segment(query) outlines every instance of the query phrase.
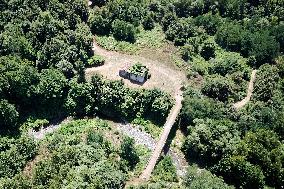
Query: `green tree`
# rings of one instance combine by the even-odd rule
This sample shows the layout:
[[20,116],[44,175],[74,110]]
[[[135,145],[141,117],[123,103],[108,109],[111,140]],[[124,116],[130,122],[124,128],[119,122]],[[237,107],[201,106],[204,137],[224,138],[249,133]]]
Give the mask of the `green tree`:
[[255,82],[253,97],[254,98],[257,100],[263,101],[266,102],[269,100],[271,100],[275,92],[279,78],[278,71],[277,67],[266,64],[265,64],[260,67],[258,72],[257,75],[256,84]]
[[229,98],[233,91],[234,85],[234,84],[230,78],[224,77],[217,74],[216,74],[214,75],[213,75],[206,77],[205,81],[202,87],[202,93],[208,96],[208,97],[216,99],[220,101],[225,102],[229,100]]
[[235,187],[227,185],[222,178],[220,178],[214,175],[208,171],[199,169],[196,165],[195,165],[188,167],[187,172],[184,181],[184,185],[189,189],[205,189],[203,188],[210,189],[232,189]]
[[0,113],[1,111],[0,118],[0,126],[1,130],[5,129],[9,129],[9,130],[16,127],[18,122],[19,114],[16,109],[14,105],[10,104],[9,104],[7,100],[1,100],[0,103]]
[[196,119],[194,123],[196,123],[194,127],[190,128],[189,135],[188,135],[183,147],[184,152],[187,154],[188,158],[192,158],[201,162],[205,162],[210,165],[210,164],[214,163],[222,158],[223,156],[231,154],[237,149],[237,145],[240,141],[240,134],[235,127],[234,123],[228,120],[212,120],[208,119],[206,120]]
[[232,156],[234,157],[225,158],[221,160],[215,168],[217,174],[223,176],[224,180],[228,183],[233,184],[238,187],[241,187],[247,189],[256,187],[257,188],[264,188],[264,183],[265,185],[264,178],[265,178],[262,171],[261,170],[258,166],[255,166],[247,161],[244,157],[240,156]]
[[163,181],[172,182],[177,182],[177,176],[176,169],[173,163],[173,161],[170,156],[164,156],[166,157],[162,157],[162,158],[156,166],[153,172],[153,175],[151,179],[155,182]]
[[139,157],[134,146],[134,139],[130,138],[131,137],[126,137],[123,141],[121,145],[121,151],[120,156],[126,161],[128,166],[131,170],[134,169],[137,164],[140,160],[139,161]]
[[124,41],[134,42],[135,40],[136,29],[135,28],[131,23],[128,23],[124,21],[120,20],[115,20],[112,24],[112,29],[114,37],[119,40],[126,40]]

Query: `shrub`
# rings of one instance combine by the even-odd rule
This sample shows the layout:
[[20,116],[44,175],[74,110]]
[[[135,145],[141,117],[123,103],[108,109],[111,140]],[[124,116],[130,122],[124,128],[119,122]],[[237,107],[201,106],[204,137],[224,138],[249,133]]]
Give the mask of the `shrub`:
[[228,101],[230,96],[233,92],[234,85],[233,81],[229,78],[221,76],[217,74],[216,74],[214,75],[213,75],[206,77],[206,79],[202,87],[202,90],[203,94],[207,95],[208,97],[216,99],[223,102]]
[[152,180],[155,182],[162,181],[175,182],[179,181],[177,179],[177,175],[175,165],[174,167],[173,162],[170,156],[165,156],[156,166],[153,172]]
[[231,157],[222,159],[219,163],[214,169],[216,173],[222,176],[226,182],[236,185],[238,187],[246,189],[255,188],[263,188],[265,183],[264,181],[264,177],[263,173],[259,167],[252,164],[245,160],[245,158],[241,156],[235,156]]
[[124,139],[121,145],[121,152],[120,156],[127,162],[128,167],[132,170],[137,164],[140,160],[135,148],[134,147],[134,139],[128,137]]
[[168,39],[175,42],[175,45],[184,45],[187,39],[196,35],[196,32],[191,19],[189,18],[182,18],[184,19],[179,19],[178,21],[171,24],[166,32],[166,35],[167,39]]
[[155,21],[152,14],[148,14],[146,17],[145,19],[144,17],[143,23],[142,23],[145,30],[152,30],[155,26]]
[[134,42],[135,40],[136,31],[135,26],[127,22],[120,20],[117,19],[112,23],[112,27],[113,35],[117,40],[122,40],[130,42]]
[[9,130],[16,127],[19,115],[14,105],[7,103],[9,102],[5,100],[1,100],[0,103],[0,130],[5,129],[9,129]]
[[194,55],[194,47],[191,45],[184,45],[186,46],[182,46],[180,50],[180,52],[181,56],[184,61],[192,60],[192,56]]
[[88,61],[87,65],[88,67],[99,66],[103,65],[105,62],[105,58],[99,55],[95,55],[91,57]]

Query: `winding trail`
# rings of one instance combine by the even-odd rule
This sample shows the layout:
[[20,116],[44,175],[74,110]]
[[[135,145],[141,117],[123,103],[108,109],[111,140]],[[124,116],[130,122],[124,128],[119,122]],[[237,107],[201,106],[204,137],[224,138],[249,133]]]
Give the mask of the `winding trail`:
[[248,86],[247,92],[247,96],[242,100],[233,104],[233,107],[237,110],[241,109],[243,107],[249,102],[253,93],[254,84],[256,77],[257,70],[253,70],[251,74],[251,78]]

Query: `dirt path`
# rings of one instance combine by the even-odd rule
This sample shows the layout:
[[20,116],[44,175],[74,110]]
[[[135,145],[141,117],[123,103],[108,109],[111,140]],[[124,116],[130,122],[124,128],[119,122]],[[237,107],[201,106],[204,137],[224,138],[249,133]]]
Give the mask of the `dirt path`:
[[[167,140],[169,134],[172,128],[181,109],[182,105],[182,94],[181,89],[183,82],[187,81],[185,74],[177,70],[170,68],[163,63],[142,57],[133,55],[128,55],[117,52],[111,51],[106,50],[97,45],[97,44],[94,40],[93,49],[95,53],[104,57],[106,61],[105,65],[99,67],[91,68],[86,69],[86,74],[87,80],[96,73],[103,74],[106,78],[118,80],[122,79],[118,74],[119,70],[132,65],[137,62],[139,62],[148,67],[152,76],[145,84],[141,85],[137,85],[132,83],[128,80],[124,80],[127,86],[138,88],[158,88],[167,92],[175,96],[176,103],[169,114],[162,133],[160,138],[145,169],[138,180],[144,181],[148,181],[150,177],[153,170],[159,158]],[[178,160],[176,164],[181,169],[182,166],[178,165],[182,160]],[[181,170],[177,170],[181,172]]]
[[187,81],[186,75],[179,71],[172,68],[160,62],[153,60],[149,57],[150,58],[145,58],[140,56],[132,55],[128,55],[113,51],[109,51],[102,48],[94,41],[93,45],[93,49],[95,53],[104,57],[106,61],[104,65],[99,67],[87,68],[85,71],[87,80],[89,80],[94,73],[98,73],[109,79],[118,80],[123,79],[119,75],[119,70],[132,65],[139,62],[148,67],[150,71],[151,77],[149,80],[142,85],[133,84],[128,80],[124,79],[124,82],[127,86],[135,88],[145,88],[149,89],[158,88],[165,91],[170,93],[170,94],[174,95],[177,90],[181,88],[182,84]]
[[254,84],[256,77],[257,70],[253,70],[251,74],[251,77],[247,91],[247,96],[242,100],[234,104],[233,103],[233,107],[237,110],[241,109],[243,107],[249,102],[253,93]]
[[148,181],[150,178],[152,172],[158,160],[163,149],[167,139],[172,127],[175,122],[178,115],[182,107],[181,101],[182,103],[182,98],[181,94],[177,94],[176,97],[176,101],[175,105],[172,109],[170,113],[164,126],[164,128],[161,136],[150,159],[145,170],[143,172],[140,177],[143,181]]

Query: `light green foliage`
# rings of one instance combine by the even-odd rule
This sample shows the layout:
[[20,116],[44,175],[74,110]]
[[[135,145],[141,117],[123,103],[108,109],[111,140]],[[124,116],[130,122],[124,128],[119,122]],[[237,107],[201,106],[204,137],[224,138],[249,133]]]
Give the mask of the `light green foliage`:
[[149,69],[145,66],[138,62],[139,63],[136,63],[132,66],[130,67],[128,71],[129,71],[129,73],[137,75],[146,77],[147,78],[149,73]]
[[173,164],[171,157],[167,156],[163,157],[162,158],[156,166],[153,172],[153,174],[151,180],[155,182],[164,181],[171,182],[175,182],[179,181],[177,179],[176,169],[174,165]]
[[158,139],[159,139],[159,137],[162,131],[162,128],[157,126],[158,125],[153,124],[152,122],[148,120],[144,120],[143,118],[137,118],[132,121],[132,124],[139,126],[139,128],[140,128],[144,131],[152,136],[153,138]]
[[128,42],[124,41],[119,41],[114,38],[115,37],[109,36],[96,36],[96,42],[102,47],[109,50],[121,51],[130,54],[134,54],[138,53],[144,48],[151,48],[155,49],[160,47],[164,44],[165,40],[165,35],[162,31],[161,27],[157,26],[155,28],[149,31],[139,27],[139,31],[140,31],[136,36],[136,41],[133,43]]
[[20,129],[23,131],[28,131],[30,129],[39,130],[39,129],[44,127],[48,125],[49,123],[50,122],[46,119],[35,119],[29,118],[25,123],[21,125]]
[[195,125],[194,127],[188,129],[190,130],[183,148],[186,154],[187,154],[192,158],[202,162],[213,163],[218,160],[223,156],[228,154],[232,154],[237,149],[237,145],[240,141],[240,134],[237,130],[234,123],[228,120],[211,120],[209,119],[205,120],[197,119],[193,121]]
[[257,79],[255,85],[254,91],[254,95],[253,97],[257,100],[263,101],[266,102],[269,100],[271,100],[277,88],[277,83],[279,80],[280,79],[278,73],[277,75],[278,70],[277,67],[266,64],[262,66],[261,66],[257,74]]
[[99,55],[95,55],[91,57],[88,61],[87,66],[91,67],[96,66],[100,66],[104,64],[105,62],[105,58]]
[[[41,148],[44,147],[46,151],[43,159],[39,159],[39,162],[32,166],[31,176],[27,177],[21,173],[13,177],[15,173],[20,171],[19,169],[30,159],[34,156],[34,144],[25,138],[15,141],[11,141],[10,148],[2,151],[0,157],[6,163],[0,165],[6,167],[1,169],[1,177],[5,174],[9,174],[10,178],[2,178],[0,181],[0,186],[14,188],[28,188],[32,186],[36,188],[75,188],[79,187],[100,188],[123,188],[125,184],[125,180],[127,175],[126,168],[122,160],[120,160],[118,151],[121,145],[113,146],[105,136],[105,131],[110,131],[110,127],[105,122],[98,120],[77,120],[65,124],[55,133],[48,136],[45,140],[41,142]],[[16,162],[21,162],[21,164],[12,164],[14,160]],[[0,149],[8,148],[3,145]],[[19,167],[16,169],[10,169],[15,167]]]
[[203,188],[210,189],[232,189],[235,187],[227,185],[222,178],[219,178],[208,171],[206,170],[200,169],[195,165],[188,167],[184,182],[184,185],[189,189],[205,189]]
[[25,164],[35,156],[37,152],[37,145],[34,140],[30,138],[27,136],[23,135],[18,139],[13,140],[6,138],[1,138],[1,143],[5,141],[5,146],[2,144],[0,151],[0,178],[7,177],[12,177],[16,174],[18,173],[24,168]]

